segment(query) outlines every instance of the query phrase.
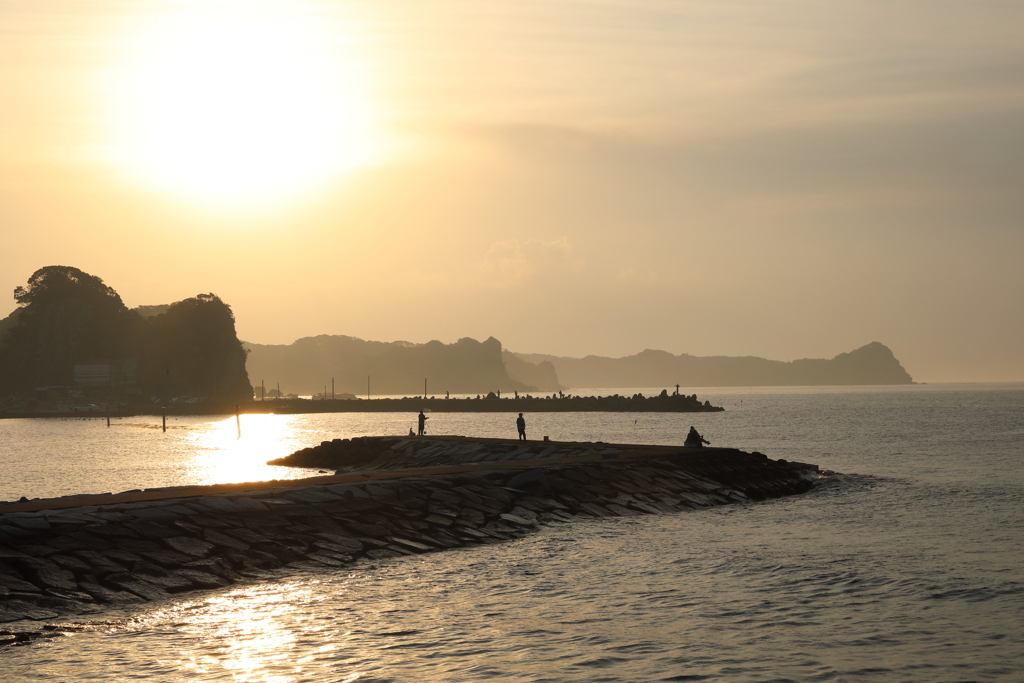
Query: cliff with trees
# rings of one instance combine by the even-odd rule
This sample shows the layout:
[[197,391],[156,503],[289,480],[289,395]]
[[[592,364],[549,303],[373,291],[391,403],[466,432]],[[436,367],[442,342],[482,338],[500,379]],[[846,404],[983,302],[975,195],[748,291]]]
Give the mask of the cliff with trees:
[[450,345],[434,340],[424,344],[368,341],[348,336],[322,335],[300,339],[289,345],[262,345],[247,342],[249,375],[257,386],[264,380],[268,389],[281,383],[282,393],[317,394],[331,388],[332,378],[336,394],[348,393],[366,398],[368,377],[371,395],[423,395],[425,378],[429,395],[521,391],[538,390],[535,385],[512,378],[505,365],[501,343],[492,337],[482,342],[469,338],[463,338]]
[[44,386],[75,386],[77,364],[131,360],[131,367],[136,369],[133,381],[124,382],[127,393],[142,397],[188,395],[228,401],[251,399],[251,389],[245,369],[245,352],[236,336],[231,308],[213,294],[202,294],[161,308],[158,315],[145,315],[127,308],[118,293],[97,277],[70,266],[47,266],[33,273],[26,286],[15,288],[14,296],[18,308],[0,324],[0,395],[27,395]]

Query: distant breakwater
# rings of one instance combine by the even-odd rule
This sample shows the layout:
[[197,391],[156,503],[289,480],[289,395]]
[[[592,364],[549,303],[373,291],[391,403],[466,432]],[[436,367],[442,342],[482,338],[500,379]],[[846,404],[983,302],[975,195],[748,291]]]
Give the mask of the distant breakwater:
[[416,397],[341,400],[275,399],[254,402],[245,406],[244,412],[304,413],[323,412],[417,412],[422,409],[437,412],[494,413],[507,412],[627,412],[721,412],[724,408],[711,405],[709,401],[701,402],[696,395],[661,395],[646,397],[640,394],[629,396],[570,396],[551,398],[529,396],[509,397],[456,398]]
[[[732,449],[558,443],[538,444],[556,450],[527,459],[491,459],[523,448],[518,442],[450,437],[425,440],[367,437],[341,443],[373,453],[379,467],[307,480],[167,489],[0,504],[0,644],[15,644],[77,628],[68,618],[87,621],[108,609],[171,600],[178,594],[242,584],[291,570],[332,571],[363,561],[380,561],[401,556],[506,540],[543,526],[587,518],[660,514],[807,492],[819,468]],[[435,458],[429,458],[418,445],[434,449]],[[390,450],[390,468],[381,458]],[[475,454],[484,454],[482,459],[459,458]]]
[[[362,399],[327,399],[321,400],[288,398],[257,400],[241,404],[211,401],[147,406],[109,412],[110,418],[157,414],[184,415],[281,414],[372,412],[417,412],[424,410],[441,413],[590,412],[675,412],[683,413],[722,412],[724,408],[711,405],[709,401],[701,402],[696,395],[671,395],[667,394],[646,397],[641,394],[629,396],[595,396],[535,397],[531,396],[509,397],[454,398],[416,397]],[[70,417],[76,418],[108,416],[104,408],[93,412],[69,412],[47,411],[23,412],[0,412],[0,418]]]

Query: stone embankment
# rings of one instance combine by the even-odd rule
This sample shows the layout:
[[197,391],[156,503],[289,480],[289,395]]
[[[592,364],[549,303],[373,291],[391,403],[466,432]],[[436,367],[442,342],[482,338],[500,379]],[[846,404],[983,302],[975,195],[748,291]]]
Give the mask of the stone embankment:
[[[306,480],[145,491],[111,496],[61,498],[0,505],[0,634],[0,643],[17,643],[69,628],[68,624],[44,625],[47,621],[74,616],[84,620],[107,609],[163,601],[191,591],[220,588],[261,579],[281,570],[338,570],[360,560],[378,560],[514,538],[541,525],[570,522],[576,519],[659,514],[801,493],[809,489],[816,466],[778,461],[732,449],[697,449],[589,444],[531,443],[525,447],[509,441],[451,438],[443,439],[370,438],[326,443],[322,450],[366,453],[372,466],[357,472]],[[342,458],[341,469],[357,467],[351,459]]]

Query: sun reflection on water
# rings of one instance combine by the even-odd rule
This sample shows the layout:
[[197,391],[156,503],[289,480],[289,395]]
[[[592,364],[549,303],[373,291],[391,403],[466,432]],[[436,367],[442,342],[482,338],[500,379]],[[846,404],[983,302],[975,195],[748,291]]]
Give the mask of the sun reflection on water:
[[[318,629],[309,624],[316,605],[320,600],[314,593],[312,583],[295,583],[286,585],[263,585],[230,592],[206,600],[180,624],[183,634],[193,639],[195,649],[182,649],[177,665],[195,675],[209,676],[228,670],[233,681],[248,682],[290,683],[303,673],[304,665],[311,655],[297,657],[296,652],[308,650],[308,644],[297,638],[297,632],[311,637]],[[337,640],[328,640],[316,650],[316,657],[333,652],[341,647]],[[215,644],[212,653],[209,644]]]
[[189,478],[201,484],[216,483],[227,483],[310,476],[310,471],[268,466],[267,461],[287,455],[310,444],[304,439],[305,434],[295,415],[244,415],[238,418],[234,416],[209,423],[191,431],[185,440],[194,453],[192,461],[188,464]]

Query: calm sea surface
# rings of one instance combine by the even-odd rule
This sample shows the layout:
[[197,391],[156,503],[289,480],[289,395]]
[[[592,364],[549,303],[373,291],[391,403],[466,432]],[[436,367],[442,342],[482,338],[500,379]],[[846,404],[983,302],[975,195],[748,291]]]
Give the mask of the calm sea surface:
[[[594,520],[547,528],[519,541],[352,566],[343,571],[283,575],[275,580],[108,616],[66,636],[0,651],[1,681],[423,681],[951,681],[1024,681],[1024,385],[937,385],[896,388],[698,389],[699,397],[727,407],[725,413],[696,415],[579,413],[527,415],[530,438],[678,444],[692,423],[715,444],[762,451],[772,457],[811,462],[843,474],[824,478],[809,494],[781,500],[659,516]],[[165,435],[157,417],[122,419],[108,429],[104,420],[0,420],[0,500],[200,483],[291,477],[312,474],[265,466],[265,460],[338,436],[407,432],[414,415],[337,414],[302,416],[243,416],[241,440],[234,419],[186,418],[171,420]],[[431,414],[428,433],[514,437],[513,415]]]

